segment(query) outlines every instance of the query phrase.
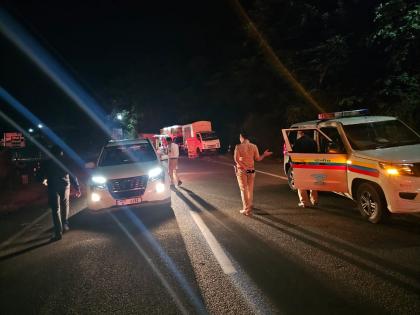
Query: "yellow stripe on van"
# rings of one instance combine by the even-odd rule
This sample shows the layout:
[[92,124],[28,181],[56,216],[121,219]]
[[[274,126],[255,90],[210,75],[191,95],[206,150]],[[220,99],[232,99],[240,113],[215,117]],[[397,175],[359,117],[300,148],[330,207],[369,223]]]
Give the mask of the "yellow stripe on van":
[[341,156],[335,156],[333,157],[325,154],[320,156],[316,157],[315,158],[313,154],[309,155],[305,155],[301,154],[300,155],[299,157],[293,156],[292,161],[296,163],[322,163],[331,164],[329,163],[338,164],[345,164],[347,160],[345,155]]

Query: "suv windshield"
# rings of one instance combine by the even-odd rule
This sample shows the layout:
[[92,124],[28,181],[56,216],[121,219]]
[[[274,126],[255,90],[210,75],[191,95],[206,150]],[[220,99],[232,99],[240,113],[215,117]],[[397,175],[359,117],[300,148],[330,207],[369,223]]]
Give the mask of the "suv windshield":
[[155,161],[157,158],[155,153],[152,147],[149,143],[140,143],[138,144],[134,144],[117,146],[113,146],[104,148],[99,161],[98,166],[108,166],[141,162],[148,162]]
[[407,145],[420,144],[420,137],[400,121],[398,120],[389,120],[387,121],[373,122],[361,124],[349,125],[345,125],[343,126],[349,141],[353,149],[358,150],[368,150],[401,146]]
[[201,137],[203,141],[210,140],[214,140],[218,139],[218,138],[215,132],[202,132],[201,135]]

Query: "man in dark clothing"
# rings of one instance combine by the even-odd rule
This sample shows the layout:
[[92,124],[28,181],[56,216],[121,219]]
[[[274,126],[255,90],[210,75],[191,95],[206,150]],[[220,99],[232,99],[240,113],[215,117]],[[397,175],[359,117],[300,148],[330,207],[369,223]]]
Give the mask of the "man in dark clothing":
[[54,234],[52,240],[60,240],[63,232],[69,230],[69,226],[68,221],[69,213],[70,183],[74,185],[76,190],[77,190],[76,197],[81,197],[80,187],[77,178],[69,172],[63,162],[63,153],[59,147],[53,147],[51,151],[55,159],[50,159],[45,162],[44,169],[44,179],[43,183],[48,187],[48,199],[49,205],[52,211],[52,216],[54,228]]
[[317,147],[316,143],[313,138],[311,138],[308,134],[303,131],[299,130],[297,134],[297,139],[293,147],[293,152],[298,153],[316,153],[317,151]]
[[[297,139],[293,147],[293,153],[317,153],[317,145],[313,138],[308,135],[305,131],[299,130],[297,134]],[[314,190],[309,191],[309,198],[308,195],[308,190],[298,189],[299,202],[297,206],[305,208],[306,207],[317,206],[318,202],[318,192]]]

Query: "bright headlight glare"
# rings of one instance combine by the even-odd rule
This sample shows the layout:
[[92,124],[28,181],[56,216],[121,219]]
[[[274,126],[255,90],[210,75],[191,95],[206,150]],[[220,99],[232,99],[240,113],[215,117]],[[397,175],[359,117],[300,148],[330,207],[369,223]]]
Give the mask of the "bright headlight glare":
[[99,194],[95,193],[92,193],[91,195],[91,199],[93,202],[97,202],[100,201],[101,198]]
[[399,175],[399,173],[397,169],[395,168],[390,168],[386,169],[386,172],[390,175]]
[[156,191],[157,193],[161,193],[165,191],[165,185],[162,183],[158,183],[156,186]]
[[162,174],[162,169],[161,167],[158,167],[151,169],[148,173],[149,178],[155,178]]
[[101,176],[93,176],[92,178],[92,182],[96,184],[103,184],[107,182],[105,181],[107,181],[105,177]]
[[410,176],[414,175],[414,165],[412,164],[399,164],[383,163],[379,163],[380,167],[389,175],[403,175]]

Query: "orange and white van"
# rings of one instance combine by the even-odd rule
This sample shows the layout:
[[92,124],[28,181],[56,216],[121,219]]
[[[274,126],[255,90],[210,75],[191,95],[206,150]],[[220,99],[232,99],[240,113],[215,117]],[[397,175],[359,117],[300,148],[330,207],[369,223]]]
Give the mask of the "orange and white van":
[[[367,110],[355,110],[342,112],[319,114],[318,120],[303,122],[292,125],[290,129],[282,129],[285,145],[284,168],[289,180],[289,185],[294,189],[301,189],[338,192],[356,201],[361,214],[371,222],[376,223],[389,213],[409,213],[420,212],[420,135],[395,117],[367,115]],[[316,142],[318,149],[318,153],[293,153],[293,146],[298,130],[303,130],[311,135]]]
[[184,147],[190,156],[190,152],[194,152],[198,156],[209,153],[217,153],[220,149],[220,142],[219,138],[216,133],[212,130],[211,121],[197,121],[192,123],[182,126],[182,131],[184,142]]

